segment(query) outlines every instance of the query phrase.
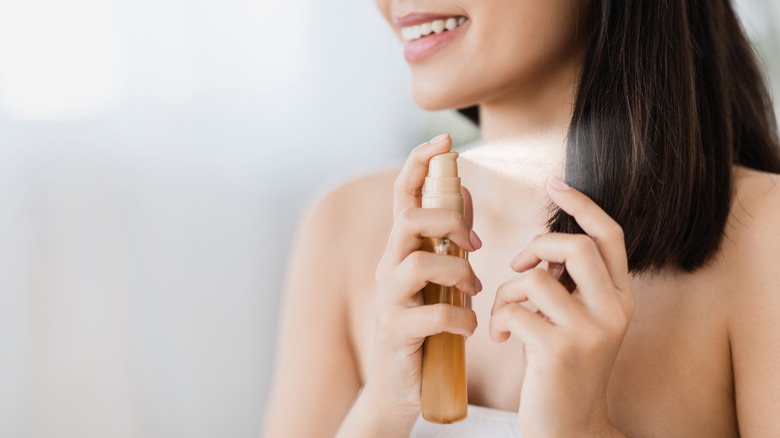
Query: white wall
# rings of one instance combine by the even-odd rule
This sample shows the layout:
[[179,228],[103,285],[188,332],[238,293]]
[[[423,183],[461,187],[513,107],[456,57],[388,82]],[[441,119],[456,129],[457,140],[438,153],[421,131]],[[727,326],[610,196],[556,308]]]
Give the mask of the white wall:
[[[323,186],[358,171],[401,161],[412,147],[444,130],[465,144],[477,134],[452,113],[425,113],[415,108],[408,94],[408,79],[401,49],[370,1],[350,0],[335,4],[310,0],[0,0],[0,409],[0,437],[254,437],[258,433],[268,389],[282,279],[290,238],[305,203]],[[778,7],[768,0],[746,4],[755,22],[751,30],[772,55],[767,63],[777,78],[778,37],[768,17],[777,16]]]

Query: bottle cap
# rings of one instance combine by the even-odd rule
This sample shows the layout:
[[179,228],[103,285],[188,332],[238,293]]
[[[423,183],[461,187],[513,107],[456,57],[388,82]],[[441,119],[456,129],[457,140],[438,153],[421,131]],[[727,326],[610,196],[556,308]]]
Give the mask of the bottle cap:
[[429,160],[428,173],[423,187],[422,204],[422,208],[445,208],[457,211],[463,212],[463,198],[461,192],[461,188],[460,179],[458,175],[457,158],[459,154],[456,152],[448,152],[434,156]]
[[427,176],[432,178],[449,177],[458,177],[458,171],[457,164],[458,152],[447,152],[435,156],[430,159],[429,163]]

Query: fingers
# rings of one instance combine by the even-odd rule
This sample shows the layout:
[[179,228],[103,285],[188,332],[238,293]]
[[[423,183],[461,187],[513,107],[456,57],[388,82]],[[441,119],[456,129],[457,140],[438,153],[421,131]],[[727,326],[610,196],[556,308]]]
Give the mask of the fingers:
[[489,335],[494,342],[503,342],[510,338],[510,334],[517,336],[525,343],[531,345],[545,345],[551,334],[551,325],[542,319],[542,317],[529,309],[518,303],[510,303],[498,309],[490,318]]
[[392,329],[398,332],[401,337],[413,340],[419,340],[425,337],[444,332],[466,336],[472,336],[477,326],[477,320],[475,312],[468,308],[439,303],[400,310],[396,313],[396,320],[393,325]]
[[496,297],[491,314],[495,315],[506,305],[530,301],[535,305],[556,324],[564,324],[571,325],[575,324],[585,316],[578,302],[574,300],[560,282],[549,273],[541,268],[534,268],[522,273],[499,287],[496,293]]
[[449,150],[452,143],[448,134],[442,134],[413,150],[396,180],[394,188],[394,224],[388,243],[375,275],[378,284],[385,284],[392,275],[396,267],[411,253],[420,248],[424,237],[447,237],[457,246],[467,251],[473,251],[481,247],[482,243],[471,227],[473,213],[470,193],[466,188],[461,189],[464,196],[464,214],[443,209],[421,209],[421,191],[428,168],[428,163],[431,157]]
[[[537,305],[544,314],[550,317],[552,324],[547,325],[583,326],[589,319],[609,326],[624,327],[632,312],[633,307],[622,228],[588,197],[557,179],[551,178],[548,183],[548,191],[553,201],[574,218],[587,234],[575,234],[553,233],[537,236],[509,262],[514,270],[529,273],[501,286],[506,290],[498,293],[495,305],[496,312],[512,303],[522,302],[527,300]],[[562,293],[565,289],[556,278],[560,264],[564,264],[577,286],[577,292],[573,295]],[[542,261],[548,261],[549,272],[535,267]]]
[[442,134],[415,148],[406,161],[394,184],[393,213],[393,218],[397,217],[400,212],[408,208],[421,207],[421,202],[422,187],[428,170],[428,162],[432,156],[449,151],[452,145],[451,139],[448,134]]
[[592,200],[584,194],[570,187],[564,182],[552,176],[547,185],[549,196],[561,209],[573,217],[583,230],[593,239],[597,246],[615,286],[621,291],[630,293],[630,285],[628,275],[628,266],[623,231],[621,226],[616,222]]
[[389,237],[385,255],[396,264],[401,262],[408,254],[420,248],[423,237],[446,237],[461,248],[467,251],[474,251],[481,246],[481,241],[474,231],[470,227],[465,217],[457,211],[444,209],[420,208],[409,208],[402,211],[398,216]]
[[422,251],[415,251],[405,258],[395,271],[389,283],[380,293],[380,299],[387,305],[407,304],[405,305],[419,304],[419,291],[430,282],[445,286],[451,286],[468,295],[476,295],[482,288],[482,284],[476,276],[467,260],[454,256],[440,255]]
[[[585,301],[590,307],[596,308],[605,300],[605,294],[613,293],[615,289],[612,279],[608,272],[599,250],[592,238],[586,235],[580,234],[551,233],[536,236],[526,247],[517,254],[510,264],[515,271],[522,272],[534,267],[544,260],[551,262],[564,264],[581,292]],[[554,279],[545,271],[540,271],[546,273],[545,278]],[[557,284],[563,287],[556,279]]]

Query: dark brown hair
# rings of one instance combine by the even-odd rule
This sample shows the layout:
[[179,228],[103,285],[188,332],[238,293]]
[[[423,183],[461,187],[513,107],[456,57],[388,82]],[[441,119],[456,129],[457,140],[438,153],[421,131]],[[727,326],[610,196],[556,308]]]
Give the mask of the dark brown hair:
[[[594,0],[593,7],[595,26],[581,75],[568,134],[566,158],[566,181],[588,195],[623,227],[630,271],[641,272],[672,266],[691,272],[705,264],[719,249],[730,209],[732,190],[732,164],[780,174],[780,154],[776,122],[766,85],[749,43],[729,0]],[[549,231],[575,233],[583,232],[571,216],[556,208],[547,224]],[[459,110],[478,125],[479,121],[477,106]]]

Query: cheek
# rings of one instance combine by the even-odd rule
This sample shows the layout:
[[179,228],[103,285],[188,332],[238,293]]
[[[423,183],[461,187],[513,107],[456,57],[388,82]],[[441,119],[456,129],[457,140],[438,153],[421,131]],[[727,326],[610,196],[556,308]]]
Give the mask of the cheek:
[[412,89],[414,98],[418,105],[425,109],[462,108],[497,98],[521,88],[535,89],[554,76],[556,71],[568,67],[577,56],[581,46],[576,43],[577,29],[577,12],[575,2],[557,0],[545,2],[532,2],[520,3],[518,7],[490,11],[474,10],[472,27],[455,49],[428,63],[412,67]]
[[476,57],[482,65],[493,67],[482,72],[497,78],[502,77],[509,82],[513,80],[531,87],[553,74],[558,69],[568,64],[577,53],[580,46],[576,41],[577,25],[575,12],[566,7],[551,8],[533,13],[516,16],[511,21],[502,20],[500,28],[486,32],[479,37],[488,44]]

